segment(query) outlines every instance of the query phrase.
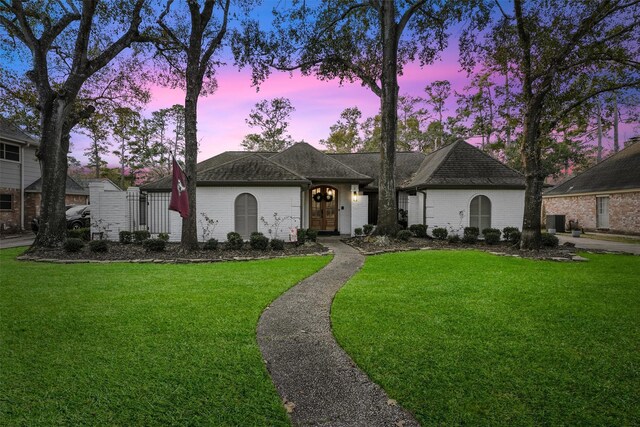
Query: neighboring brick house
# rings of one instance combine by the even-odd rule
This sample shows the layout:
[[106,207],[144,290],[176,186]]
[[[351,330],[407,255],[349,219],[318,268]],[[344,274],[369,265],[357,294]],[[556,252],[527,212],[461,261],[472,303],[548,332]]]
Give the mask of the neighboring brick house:
[[[31,219],[39,214],[40,210],[41,176],[40,164],[36,156],[36,151],[39,145],[37,141],[0,116],[0,232],[5,233],[17,232],[21,230],[28,229]],[[80,186],[72,179],[68,177],[66,192],[65,204],[88,204],[88,191]]]
[[547,215],[565,215],[567,221],[577,221],[580,228],[590,231],[599,230],[615,233],[640,235],[640,143],[636,142],[580,174],[562,183],[543,194],[543,217]]
[[14,232],[25,228],[26,220],[23,214],[25,203],[24,191],[26,187],[40,177],[40,166],[36,156],[36,150],[39,145],[37,141],[29,136],[0,116],[0,232]]

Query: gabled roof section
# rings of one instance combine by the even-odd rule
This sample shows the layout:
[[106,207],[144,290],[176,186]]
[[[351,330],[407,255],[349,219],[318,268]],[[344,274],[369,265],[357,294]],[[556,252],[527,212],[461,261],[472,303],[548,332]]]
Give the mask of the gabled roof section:
[[460,188],[469,187],[492,188],[525,188],[525,180],[523,175],[507,166],[475,147],[464,141],[459,140],[429,154],[424,160],[412,178],[400,186],[406,188]]
[[39,145],[38,141],[33,138],[14,125],[6,119],[0,115],[0,139],[6,140],[12,142],[30,145]]
[[201,171],[215,167],[228,162],[242,158],[248,156],[252,154],[259,154],[266,158],[270,157],[276,153],[268,152],[258,152],[236,151],[227,151],[215,156],[208,159],[202,161],[197,164],[197,170]]
[[341,162],[320,151],[306,143],[298,143],[273,156],[269,159],[279,164],[312,181],[351,182],[365,184],[373,180],[370,176],[360,173]]
[[[366,186],[363,190],[377,190],[380,172],[380,152],[366,152],[364,153],[334,153],[329,155],[360,173],[371,177],[374,180]],[[412,176],[417,170],[425,159],[426,155],[420,152],[396,152],[395,180],[396,184],[401,184]]]
[[250,154],[245,156],[206,170],[198,172],[198,185],[204,185],[309,185],[310,181],[283,166],[276,163],[259,154]]
[[640,143],[633,143],[617,153],[609,157],[600,163],[588,169],[582,173],[562,183],[548,191],[543,195],[550,196],[567,195],[620,190],[640,189]]
[[[65,194],[74,195],[89,195],[89,191],[69,176],[67,176]],[[39,178],[31,184],[25,188],[25,192],[39,193],[42,192],[42,178]]]

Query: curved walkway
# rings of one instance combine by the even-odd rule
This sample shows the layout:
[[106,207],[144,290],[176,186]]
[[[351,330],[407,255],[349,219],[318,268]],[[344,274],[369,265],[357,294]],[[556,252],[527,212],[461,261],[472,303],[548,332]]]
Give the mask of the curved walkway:
[[334,251],[334,259],[325,268],[292,288],[272,303],[260,318],[257,332],[258,342],[272,379],[290,414],[292,423],[297,426],[417,426],[418,424],[412,416],[389,399],[385,392],[362,372],[336,342],[331,332],[330,309],[334,295],[352,275],[362,267],[365,258],[355,250],[335,238],[322,240],[324,244]]

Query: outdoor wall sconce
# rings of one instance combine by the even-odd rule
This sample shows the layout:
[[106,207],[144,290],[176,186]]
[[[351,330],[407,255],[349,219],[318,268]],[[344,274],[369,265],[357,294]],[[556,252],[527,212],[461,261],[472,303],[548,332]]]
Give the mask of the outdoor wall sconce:
[[358,195],[357,191],[353,191],[352,201],[355,202],[359,201],[358,200]]

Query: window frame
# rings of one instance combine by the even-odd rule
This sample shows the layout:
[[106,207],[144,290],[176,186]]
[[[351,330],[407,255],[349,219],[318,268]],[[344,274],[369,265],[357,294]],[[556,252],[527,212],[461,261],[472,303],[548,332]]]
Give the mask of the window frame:
[[[0,211],[6,212],[11,211],[14,209],[14,195],[10,193],[4,193],[0,194]],[[7,210],[7,208],[3,208],[2,205],[7,202],[2,200],[2,198],[8,196],[9,198],[9,202],[10,206]]]
[[[258,232],[258,202],[256,196],[248,192],[244,192],[237,195],[234,201],[234,230],[247,240],[249,239],[253,229]],[[246,203],[244,207],[246,209],[243,213],[245,227],[242,231],[239,228],[238,204],[242,196],[246,196],[245,199],[250,200],[255,204],[255,221],[249,210],[250,206]],[[249,225],[250,220],[254,221]]]
[[[20,163],[21,159],[21,153],[20,146],[18,145],[4,142],[0,142],[0,160],[17,163]],[[6,158],[6,151],[7,153],[6,147],[8,146],[17,148],[17,160],[11,159]]]
[[[490,198],[484,194],[477,194],[470,199],[469,206],[469,227],[477,227],[481,236],[483,229],[492,227],[492,203]],[[478,212],[474,215],[473,208],[473,204],[475,199],[478,199]],[[488,217],[488,226],[484,227],[482,225],[482,219]],[[485,211],[486,207],[485,208],[483,201],[483,197],[488,203],[488,215]],[[474,217],[477,217],[477,225],[473,225]]]

